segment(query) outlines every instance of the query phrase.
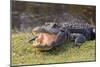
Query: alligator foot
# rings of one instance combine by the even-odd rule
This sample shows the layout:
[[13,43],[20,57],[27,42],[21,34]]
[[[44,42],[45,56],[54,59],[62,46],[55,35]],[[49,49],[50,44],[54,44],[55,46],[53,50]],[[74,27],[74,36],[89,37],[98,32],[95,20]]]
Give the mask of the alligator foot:
[[86,41],[86,37],[84,35],[75,33],[71,35],[73,39],[71,39],[75,41],[73,42],[75,42],[73,47],[76,46],[79,48],[80,48],[81,44],[82,43]]

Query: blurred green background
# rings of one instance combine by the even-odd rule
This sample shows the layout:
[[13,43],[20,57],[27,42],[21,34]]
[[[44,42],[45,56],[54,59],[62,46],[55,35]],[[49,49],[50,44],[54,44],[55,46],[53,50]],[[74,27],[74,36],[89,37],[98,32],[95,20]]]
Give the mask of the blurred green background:
[[[11,22],[12,29],[14,32],[18,31],[23,32],[24,30],[30,32],[33,27],[41,25],[45,23],[46,22],[65,22],[69,20],[69,21],[74,20],[81,20],[81,22],[85,20],[85,22],[93,25],[96,25],[96,6],[83,5],[79,5],[63,4],[56,4],[44,3],[46,4],[42,3],[33,2],[17,1],[12,1],[12,13],[11,11],[12,19],[12,24]],[[75,19],[72,17],[76,17]],[[81,18],[83,19],[80,19]]]

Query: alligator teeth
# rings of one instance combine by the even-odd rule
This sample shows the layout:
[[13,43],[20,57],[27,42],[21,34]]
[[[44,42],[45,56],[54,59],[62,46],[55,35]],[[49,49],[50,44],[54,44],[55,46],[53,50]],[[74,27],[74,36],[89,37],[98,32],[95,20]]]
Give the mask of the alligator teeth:
[[40,42],[34,41],[33,43],[33,47],[38,47],[36,46],[40,45]]
[[36,40],[34,41],[33,42],[33,47],[39,50],[49,50],[53,48],[49,46],[46,46],[46,44],[42,44]]
[[36,32],[32,32],[33,37],[34,36],[37,36],[41,33]]
[[33,32],[34,37],[37,33],[35,32]]

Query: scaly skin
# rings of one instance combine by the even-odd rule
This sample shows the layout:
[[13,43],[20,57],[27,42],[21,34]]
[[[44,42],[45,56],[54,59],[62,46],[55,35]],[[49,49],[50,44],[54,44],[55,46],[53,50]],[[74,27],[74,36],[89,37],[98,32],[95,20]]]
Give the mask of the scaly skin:
[[[41,43],[34,47],[39,48],[41,48],[41,50],[48,50],[52,49],[52,48],[57,46],[60,45],[62,45],[64,42],[71,41],[69,42],[74,41],[76,46],[80,46],[80,44],[88,40],[95,39],[95,34],[96,34],[95,30],[95,26],[93,26],[89,24],[82,21],[82,23],[78,21],[79,22],[75,22],[72,20],[73,21],[69,20],[71,21],[58,23],[52,22],[45,23],[44,25],[43,25],[39,27],[34,28],[32,31],[32,33],[35,37],[28,42],[32,42],[34,40],[38,40],[36,41]],[[36,35],[38,34],[34,35],[34,31],[35,33],[39,33],[38,35]],[[52,36],[53,35],[55,36]],[[46,46],[43,46],[44,45]]]
[[74,22],[76,23],[64,22],[66,23],[61,23],[60,26],[68,30],[69,30],[70,33],[76,33],[83,34],[86,38],[88,40],[94,39],[95,37],[95,32],[92,31],[95,30],[95,27],[91,25],[90,25],[87,23],[82,23]]

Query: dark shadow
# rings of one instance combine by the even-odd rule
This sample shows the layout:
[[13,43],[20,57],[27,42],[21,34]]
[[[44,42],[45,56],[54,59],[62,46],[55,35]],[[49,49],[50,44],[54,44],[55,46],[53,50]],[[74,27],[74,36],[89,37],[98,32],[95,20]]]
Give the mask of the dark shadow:
[[68,49],[73,48],[73,43],[64,43],[64,44],[57,46],[50,50],[46,51],[39,51],[42,53],[46,55],[58,55],[63,53],[64,52],[68,51]]

